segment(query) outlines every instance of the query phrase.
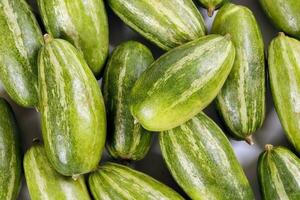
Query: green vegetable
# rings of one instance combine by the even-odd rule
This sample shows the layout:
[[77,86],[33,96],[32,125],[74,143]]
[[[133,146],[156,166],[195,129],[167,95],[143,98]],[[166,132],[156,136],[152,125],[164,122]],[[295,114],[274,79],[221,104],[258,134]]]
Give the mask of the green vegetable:
[[259,0],[260,3],[262,7],[266,14],[270,19],[276,27],[290,35],[300,38],[300,11],[299,13],[300,7],[300,1],[298,0]]
[[283,147],[275,147],[274,149],[272,145],[266,145],[266,151],[261,154],[259,158],[258,165],[258,170],[259,180],[263,197],[266,200],[272,200],[276,199],[281,200],[300,200],[300,185],[299,181],[300,171],[300,159],[289,150]]
[[34,144],[26,153],[24,159],[24,168],[27,185],[29,190],[30,196],[32,200],[82,200],[90,200],[89,194],[84,181],[84,177],[80,177],[75,181],[70,177],[66,177],[56,172],[47,158],[44,146],[38,144]]
[[211,32],[225,35],[229,33],[236,48],[236,55],[233,68],[221,91],[217,97],[217,106],[225,122],[235,137],[239,139],[245,139],[249,142],[251,142],[251,134],[253,133],[262,126],[265,116],[265,92],[266,94],[264,48],[262,35],[260,29],[252,12],[246,7],[228,3],[221,8],[216,17]]
[[250,186],[241,166],[236,158],[230,143],[225,135],[219,127],[210,119],[205,114],[201,113],[196,116],[184,124],[176,128],[161,133],[159,137],[160,144],[163,156],[172,175],[177,182],[189,196],[191,198],[197,200],[205,200],[209,199],[220,200],[254,200],[254,196]]
[[133,115],[142,126],[151,131],[164,131],[176,127],[190,119],[197,114],[211,102],[217,95],[224,83],[231,70],[235,56],[235,49],[233,44],[230,39],[230,36],[208,35],[174,49],[165,54],[150,66],[140,77],[133,88],[131,94],[131,111]]
[[9,104],[2,98],[0,98],[0,200],[13,200],[17,199],[20,187],[21,181],[21,171],[22,167],[21,162],[21,156],[19,140],[19,135],[18,137],[19,132],[17,124],[12,110]]
[[38,51],[42,45],[43,41],[41,32],[36,20],[25,0],[0,0],[0,75],[0,81],[11,98],[19,105],[27,107],[32,107],[37,105],[37,61],[36,63]]
[[300,151],[300,126],[299,122],[300,118],[300,42],[297,40],[286,36],[282,33],[271,42],[269,49],[269,54],[268,58],[269,66],[269,73],[271,89],[275,107],[282,125],[286,133],[288,138],[297,150]]
[[50,162],[57,171],[62,174],[68,176],[75,176],[89,172],[96,168],[100,160],[106,137],[106,120],[104,103],[100,89],[96,80],[80,52],[68,42],[60,39],[54,39],[47,35],[45,37],[46,43],[40,52],[39,57],[39,90],[40,96],[39,98],[40,104],[39,108],[41,113],[42,129],[46,152]]
[[230,0],[199,0],[202,6],[207,9],[208,16],[211,17],[213,16],[215,10],[220,7],[225,3],[229,1]]
[[113,11],[128,25],[136,31],[155,44],[165,50],[169,50],[175,47],[198,38],[204,35],[206,31],[203,18],[197,9],[192,0],[159,0],[161,1],[153,0],[108,0],[108,2]]
[[107,163],[102,166],[95,172],[90,175],[89,180],[89,186],[93,195],[96,200],[113,200],[117,199],[144,200],[183,200],[183,198],[169,187],[159,182],[145,174],[134,170],[128,167],[117,164],[111,163]]
[[106,103],[108,118],[108,133],[107,148],[109,153],[115,158],[119,158],[129,160],[139,160],[145,157],[150,147],[152,139],[152,134],[142,128],[140,124],[134,122],[134,119],[131,114],[129,108],[130,103],[129,98],[130,91],[138,78],[141,74],[154,60],[151,51],[143,45],[137,42],[129,41],[118,46],[114,51],[108,63],[105,74],[103,87],[104,97]]
[[47,31],[56,38],[61,38],[70,42],[82,52],[87,63],[95,75],[98,76],[104,66],[108,53],[109,38],[108,23],[104,4],[102,0],[58,0],[38,0],[38,5],[45,26]]

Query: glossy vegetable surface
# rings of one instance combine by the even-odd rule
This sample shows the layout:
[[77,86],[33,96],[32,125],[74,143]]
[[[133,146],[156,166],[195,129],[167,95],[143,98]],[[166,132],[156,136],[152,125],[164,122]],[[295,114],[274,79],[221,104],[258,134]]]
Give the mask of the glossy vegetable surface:
[[56,38],[61,38],[70,42],[82,52],[87,63],[95,75],[98,76],[104,65],[108,54],[109,38],[108,23],[104,4],[103,0],[38,0],[39,9],[47,32]]
[[29,107],[37,106],[38,102],[37,93],[37,55],[39,50],[43,43],[42,34],[35,18],[25,0],[0,0],[0,75],[0,80],[7,93],[16,103],[22,106]]
[[47,35],[45,37],[46,43],[40,52],[39,57],[39,83],[40,103],[39,110],[41,113],[42,131],[46,152],[50,162],[57,171],[66,176],[76,176],[80,174],[88,173],[96,168],[100,160],[106,137],[106,119],[104,103],[100,89],[96,80],[80,52],[68,42],[60,39],[54,39]]
[[266,14],[270,19],[275,26],[286,33],[295,37],[300,38],[300,2],[299,0],[261,0],[259,1],[262,7]]
[[140,124],[134,122],[134,119],[131,114],[129,107],[130,101],[129,97],[131,89],[136,81],[142,73],[154,60],[151,51],[146,47],[140,43],[134,41],[130,41],[122,44],[117,47],[110,58],[105,73],[103,88],[104,97],[106,104],[108,119],[108,133],[107,148],[109,153],[115,158],[119,158],[129,160],[139,160],[145,157],[150,147],[152,139],[152,134],[144,129]]
[[131,94],[131,111],[133,115],[142,126],[151,131],[164,131],[178,126],[190,119],[208,105],[216,96],[223,85],[231,70],[235,56],[235,49],[230,39],[230,36],[210,35],[198,39],[174,49],[165,54],[153,63],[140,77],[133,88]]
[[266,151],[261,154],[259,159],[258,166],[258,171],[262,194],[265,200],[272,200],[276,199],[281,200],[298,200],[300,197],[300,185],[299,181],[300,173],[300,161],[298,157],[285,147],[274,147],[274,149],[272,145],[266,145]]
[[51,165],[47,158],[44,146],[38,144],[34,144],[26,153],[24,159],[24,168],[26,180],[28,187],[31,199],[36,200],[90,200],[89,194],[86,186],[83,177],[79,177],[76,181],[71,178],[73,177],[66,177],[58,173]]
[[254,200],[254,195],[247,179],[239,163],[227,138],[220,128],[209,118],[205,114],[201,113],[192,119],[176,128],[163,132],[159,135],[160,147],[168,168],[176,181],[189,196],[191,198],[195,200],[205,200],[209,199],[220,200]]
[[2,98],[0,98],[0,200],[13,200],[17,199],[21,183],[21,177],[22,165],[19,138],[19,132],[15,117],[11,108],[9,104]]
[[300,126],[299,122],[300,118],[300,54],[300,42],[297,40],[280,33],[270,44],[268,56],[269,70],[270,82],[275,108],[279,117],[281,123],[283,127],[288,138],[292,144],[296,148],[299,153],[300,149]]
[[233,68],[221,91],[216,98],[217,106],[223,119],[235,138],[246,140],[251,143],[251,134],[261,127],[265,118],[265,110],[266,92],[264,46],[262,35],[260,29],[252,12],[247,8],[243,6],[228,3],[220,9],[213,23],[212,32],[225,35],[229,33],[236,48],[236,55]]
[[192,0],[159,0],[161,1],[153,0],[108,0],[108,2],[113,11],[128,25],[143,36],[163,49],[168,50],[190,41],[194,40],[204,35],[206,31],[205,28],[204,21],[200,13],[194,4]]
[[117,199],[144,200],[156,200],[160,199],[167,200],[183,200],[183,198],[178,194],[170,188],[152,178],[147,175],[122,165],[111,163],[107,163],[102,166],[95,172],[90,175],[89,180],[89,185],[95,200],[113,200]]

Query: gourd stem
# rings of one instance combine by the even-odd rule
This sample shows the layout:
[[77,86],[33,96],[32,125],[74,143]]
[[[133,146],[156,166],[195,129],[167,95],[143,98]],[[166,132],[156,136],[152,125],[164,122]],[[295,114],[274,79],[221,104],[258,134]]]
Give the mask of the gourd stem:
[[284,32],[280,32],[279,31],[278,36],[285,36],[285,33]]
[[214,15],[215,7],[208,7],[207,12],[209,17],[212,17]]
[[33,144],[37,144],[41,142],[40,141],[38,137],[34,137],[36,138],[33,138],[32,142]]
[[271,151],[273,149],[273,145],[269,144],[266,144],[265,147],[266,152],[267,151]]
[[250,145],[254,145],[254,141],[253,140],[252,135],[249,136],[245,138],[246,143],[248,143]]
[[225,39],[226,39],[230,41],[231,39],[231,35],[228,33],[226,33],[225,37],[224,35]]
[[80,174],[75,174],[77,175],[72,175],[72,179],[75,181],[77,181],[80,176]]
[[53,39],[53,38],[50,34],[46,34],[42,37],[44,38],[44,42],[47,44],[51,42]]

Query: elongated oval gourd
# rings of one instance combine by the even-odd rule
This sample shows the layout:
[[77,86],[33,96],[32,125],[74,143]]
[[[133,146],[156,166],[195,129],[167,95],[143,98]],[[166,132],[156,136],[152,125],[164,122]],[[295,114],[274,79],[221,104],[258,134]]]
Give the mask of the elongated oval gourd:
[[42,133],[48,158],[51,163],[58,172],[64,175],[69,176],[87,173],[96,168],[100,160],[106,137],[106,121],[105,108],[102,95],[100,89],[96,80],[80,52],[68,42],[60,39],[53,39],[50,35],[45,35],[46,44],[41,50],[39,54],[39,91],[40,95],[39,99],[40,103],[39,109],[41,113],[42,129]]
[[159,0],[161,1],[153,0],[108,0],[108,2],[113,11],[128,25],[143,36],[158,46],[165,50],[169,50],[175,47],[198,38],[204,35],[206,31],[203,18],[197,9],[192,0]]
[[299,13],[300,7],[300,1],[298,0],[259,0],[260,3],[267,16],[269,17],[272,22],[276,27],[290,35],[291,35],[300,39],[300,11]]
[[262,195],[265,200],[272,200],[276,199],[281,200],[296,200],[300,199],[300,184],[299,180],[300,174],[300,161],[298,157],[285,147],[274,147],[274,149],[272,145],[266,145],[266,151],[261,154],[258,161],[258,173],[259,181],[261,188]]
[[173,190],[167,186],[154,179],[147,175],[122,165],[111,163],[107,163],[102,166],[96,171],[92,173],[89,177],[89,187],[92,193],[95,200],[112,200],[119,199],[142,200],[156,200],[160,199],[169,200],[184,200],[181,196]]
[[27,185],[29,190],[30,196],[32,200],[40,200],[44,199],[53,200],[90,200],[89,194],[83,176],[78,178],[77,180],[72,179],[72,177],[66,177],[58,173],[51,165],[47,158],[44,146],[39,144],[34,144],[26,153],[24,159],[24,168]]
[[218,109],[222,117],[232,133],[237,139],[245,139],[249,142],[251,142],[251,134],[253,133],[262,126],[265,116],[265,95],[266,91],[265,86],[265,71],[264,48],[262,35],[260,29],[252,12],[247,8],[243,6],[228,3],[220,9],[213,23],[212,32],[218,34],[230,34],[236,49],[236,55],[234,64],[231,72],[216,100]]
[[279,117],[281,123],[286,133],[289,140],[297,150],[299,153],[300,149],[300,126],[299,122],[300,118],[300,42],[297,40],[284,35],[283,33],[280,33],[278,37],[277,37],[271,42],[268,55],[269,73],[271,89],[275,108]]
[[230,0],[199,0],[201,5],[205,8],[207,9],[208,16],[211,17],[213,16],[215,10],[217,9],[225,3],[229,1]]
[[107,65],[104,78],[103,87],[103,91],[108,119],[108,137],[106,145],[109,153],[115,158],[119,158],[129,160],[139,160],[145,157],[150,147],[152,139],[152,134],[144,129],[142,127],[139,123],[135,123],[133,118],[130,112],[129,105],[130,104],[129,97],[130,92],[134,84],[141,74],[154,60],[151,51],[146,47],[140,43],[134,41],[130,41],[122,44],[115,49]]
[[0,0],[0,75],[0,80],[6,91],[13,100],[18,104],[22,106],[29,107],[37,106],[37,61],[36,63],[38,52],[43,43],[42,34],[35,18],[25,0]]
[[190,119],[208,105],[217,95],[224,83],[231,70],[235,56],[235,48],[230,40],[230,36],[208,35],[174,49],[164,55],[152,64],[140,77],[133,88],[131,94],[131,113],[143,127],[151,131],[164,131],[176,127]]
[[103,0],[58,0],[38,0],[38,6],[45,26],[47,31],[56,38],[61,38],[70,42],[83,53],[85,59],[90,68],[97,77],[104,66],[108,53],[109,38],[108,23]]
[[17,199],[20,187],[21,181],[21,175],[22,165],[20,148],[19,139],[19,135],[18,137],[19,132],[17,124],[12,110],[10,106],[4,99],[0,98],[0,200],[13,200]]
[[163,157],[169,170],[176,181],[189,196],[191,198],[195,200],[204,200],[208,199],[221,200],[254,200],[254,195],[247,179],[234,153],[230,143],[225,135],[219,127],[209,118],[205,114],[201,113],[196,116],[184,124],[174,129],[162,132],[159,136],[160,145]]

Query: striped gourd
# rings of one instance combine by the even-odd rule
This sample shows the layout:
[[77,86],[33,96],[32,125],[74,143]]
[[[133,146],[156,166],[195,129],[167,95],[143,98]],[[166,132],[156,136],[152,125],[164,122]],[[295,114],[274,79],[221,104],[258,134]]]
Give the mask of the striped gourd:
[[299,153],[300,149],[300,123],[299,125],[300,117],[300,42],[297,40],[284,35],[285,34],[281,33],[271,42],[269,49],[268,57],[269,69],[269,73],[271,89],[275,107],[282,125],[290,141],[294,146]]
[[264,47],[262,35],[260,29],[252,12],[247,8],[243,6],[228,3],[221,8],[216,17],[213,24],[212,32],[218,34],[230,34],[233,42],[236,48],[236,55],[234,64],[231,72],[216,100],[218,109],[226,124],[237,139],[242,139],[251,140],[251,134],[253,133],[262,126],[265,116],[265,95],[266,91],[265,86],[265,70]]
[[35,18],[25,0],[0,0],[0,75],[0,80],[10,97],[17,103],[22,106],[28,107],[37,106],[37,65],[36,61],[38,52],[43,42],[42,35]]
[[300,200],[300,162],[299,158],[286,148],[282,147],[274,147],[274,149],[272,145],[266,145],[266,151],[261,154],[259,158],[258,165],[258,171],[259,181],[261,188],[262,195],[264,200]]
[[132,200],[184,200],[181,196],[170,188],[147,175],[122,165],[111,163],[107,163],[102,166],[96,171],[92,173],[89,177],[89,187],[92,193],[95,200],[113,200],[117,199]]
[[109,40],[108,31],[108,23],[103,0],[38,0],[38,4],[42,19],[46,28],[47,32],[54,36],[56,38],[61,38],[70,42],[82,52],[87,63],[95,75],[98,76],[104,66],[108,53],[108,44]]
[[199,0],[201,5],[205,8],[207,9],[208,16],[211,17],[213,16],[215,10],[217,9],[225,3],[231,0]]
[[106,134],[106,120],[104,103],[100,89],[96,80],[80,52],[68,42],[60,39],[54,39],[47,35],[45,37],[46,44],[39,53],[39,72],[38,76],[39,80],[39,99],[40,103],[39,108],[41,114],[42,128],[42,132],[46,150],[49,160],[56,170],[62,174],[69,176],[87,173],[96,168],[99,162],[105,142]]
[[21,180],[21,172],[22,166],[21,155],[18,136],[19,132],[18,129],[13,112],[10,106],[4,99],[0,98],[0,200],[13,200],[17,199],[17,196],[19,191]]
[[175,47],[200,37],[204,35],[206,31],[203,18],[197,9],[192,0],[159,0],[161,1],[153,0],[108,0],[108,2],[113,11],[128,25],[136,31],[155,44],[165,50],[169,50]]
[[34,144],[26,153],[23,161],[26,180],[30,195],[32,200],[90,200],[89,194],[83,177],[79,177],[76,181],[70,177],[66,177],[58,173],[51,165],[47,158],[44,146],[38,144]]
[[209,199],[218,200],[253,200],[254,196],[248,181],[241,167],[236,158],[230,143],[220,128],[209,118],[205,114],[201,113],[196,116],[184,124],[176,128],[160,133],[159,138],[162,154],[172,175],[177,182],[190,197],[195,200],[205,200]]
[[151,51],[146,47],[140,43],[133,41],[129,41],[118,46],[114,51],[107,65],[104,78],[103,91],[108,118],[108,131],[107,148],[109,153],[115,158],[119,158],[129,160],[139,160],[145,157],[150,147],[152,139],[152,134],[141,127],[141,125],[135,122],[130,112],[129,105],[129,94],[134,84],[143,71],[154,61]]
[[260,3],[267,16],[268,16],[274,25],[281,30],[300,39],[300,11],[299,13],[300,7],[300,1],[298,0],[259,0]]
[[208,105],[217,95],[231,70],[235,56],[235,48],[230,40],[230,36],[208,35],[174,49],[165,54],[150,66],[140,77],[133,88],[131,94],[131,111],[134,117],[147,129],[153,131],[164,131],[175,127],[190,119]]

